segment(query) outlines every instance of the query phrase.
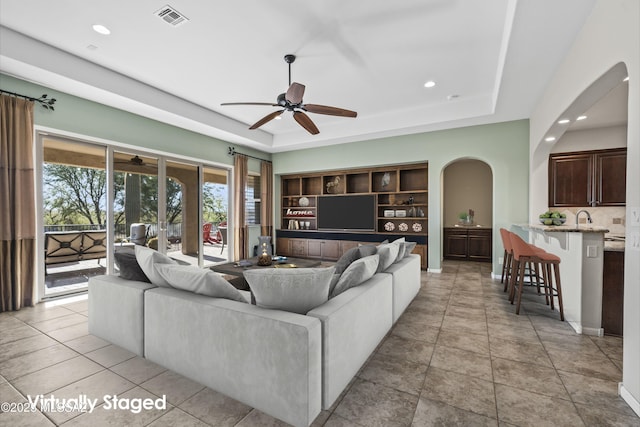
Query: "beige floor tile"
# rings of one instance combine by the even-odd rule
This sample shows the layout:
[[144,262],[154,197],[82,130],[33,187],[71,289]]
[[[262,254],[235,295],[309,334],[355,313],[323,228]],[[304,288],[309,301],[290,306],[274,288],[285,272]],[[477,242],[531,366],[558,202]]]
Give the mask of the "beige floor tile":
[[68,315],[73,314],[74,312],[63,307],[59,306],[51,307],[47,307],[42,302],[35,307],[28,307],[20,310],[13,316],[27,323],[32,323],[51,319]]
[[288,427],[289,424],[268,415],[258,410],[254,409],[237,424],[233,427],[253,427],[257,426],[266,427]]
[[456,316],[449,316],[445,315],[442,324],[442,328],[445,329],[461,331],[469,333],[487,333],[487,327],[486,318],[471,319],[463,318]]
[[[624,415],[636,415],[633,411],[623,399],[618,394],[618,381],[613,381],[600,379],[567,372],[560,371],[559,374],[562,381],[566,387],[574,402],[599,408],[607,411],[620,413]],[[640,418],[638,422],[640,426]]]
[[42,334],[38,334],[30,337],[10,342],[0,345],[0,363],[6,360],[27,354],[57,344],[57,341],[54,340],[47,336]]
[[[134,388],[136,385],[128,381],[116,374],[107,370],[103,370],[73,383],[51,392],[49,396],[53,395],[58,399],[73,399],[82,396],[98,400],[98,404],[102,404],[104,395],[119,395]],[[83,414],[83,412],[77,411],[63,411],[53,412],[47,411],[46,415],[58,425]]]
[[135,354],[121,347],[114,345],[109,345],[84,354],[86,357],[106,367],[111,367],[137,356]]
[[540,340],[534,329],[524,327],[520,327],[516,325],[505,324],[489,323],[488,331],[490,338],[494,338],[502,340],[506,340],[539,344]]
[[362,424],[358,424],[340,416],[334,413],[331,415],[323,426],[326,427],[362,427]]
[[[372,382],[357,380],[333,414],[363,426],[374,426],[395,427],[406,426],[410,424],[419,397]],[[333,423],[329,425],[346,425]]]
[[12,315],[5,313],[0,313],[0,329],[4,332],[17,327],[23,326],[26,324]]
[[618,412],[614,412],[607,409],[595,406],[580,404],[576,404],[577,410],[587,426],[627,427],[636,426],[634,427],[640,426],[640,419],[636,414],[626,415]]
[[533,427],[537,427],[545,425],[552,426],[585,426],[575,407],[571,401],[550,397],[506,386],[497,383],[495,386],[499,420],[525,427],[529,426]]
[[166,370],[166,369],[158,365],[143,358],[137,356],[114,366],[110,368],[113,371],[132,382],[139,385],[160,374]]
[[57,344],[11,359],[3,361],[0,365],[0,374],[10,381],[31,373],[70,359],[77,357],[77,353],[61,344]]
[[142,387],[159,396],[166,395],[169,402],[176,406],[180,404],[205,388],[204,386],[178,374],[168,370],[160,374],[141,384]]
[[488,335],[485,333],[471,333],[467,332],[442,329],[437,338],[437,344],[469,351],[481,354],[489,354],[489,344]]
[[376,353],[365,366],[358,375],[358,377],[372,382],[407,393],[418,396],[422,387],[427,369],[427,364],[418,364],[400,360],[378,353]]
[[70,384],[81,379],[89,376],[103,369],[101,366],[87,359],[82,356],[78,356],[21,377],[14,381],[13,383],[18,390],[25,395],[45,394]]
[[436,368],[461,374],[483,379],[488,381],[492,381],[492,374],[491,361],[489,355],[483,355],[473,352],[445,346],[437,344],[435,348],[430,366]]
[[445,313],[445,316],[456,316],[467,319],[480,321],[481,320],[486,320],[486,316],[484,306],[480,303],[474,307],[463,306],[455,304],[455,299],[449,305]]
[[34,322],[29,325],[45,333],[75,325],[82,323],[87,322],[87,318],[86,317],[76,313],[58,317],[51,319],[38,322]]
[[[139,402],[143,399],[151,399],[152,403],[158,401],[158,397],[139,387],[137,387],[117,396],[118,401],[114,402],[113,397],[109,396],[109,406],[104,404],[95,409],[92,413],[85,413],[72,419],[63,425],[67,427],[106,426],[126,426],[128,427],[145,426],[158,419],[164,414],[171,410],[172,406],[167,403],[165,409],[146,409],[138,408],[134,402]],[[129,406],[125,405],[129,402]]]
[[398,320],[392,330],[392,335],[394,335],[402,338],[423,341],[427,343],[435,343],[441,329],[431,326],[425,326],[416,321],[409,315],[403,315]]
[[55,424],[49,420],[40,412],[36,411],[36,412],[19,413],[13,412],[0,412],[0,425],[4,426],[19,427],[43,427],[54,426]]
[[390,335],[383,341],[378,350],[379,353],[394,359],[398,360],[398,362],[408,361],[412,363],[421,364],[428,364],[431,358],[433,350],[433,345],[417,340],[407,339],[393,335]]
[[40,332],[34,328],[25,324],[21,324],[23,325],[13,327],[9,329],[5,330],[3,329],[0,335],[0,345],[4,345],[4,344],[30,337],[37,336]]
[[89,334],[88,329],[88,325],[86,321],[81,323],[74,325],[58,329],[52,331],[47,333],[47,335],[61,342],[65,342],[73,340]]
[[104,340],[93,335],[88,335],[67,341],[63,344],[73,349],[79,353],[84,354],[98,349],[110,345],[110,343]]
[[497,338],[491,335],[489,339],[490,345],[490,351],[492,358],[494,357],[521,362],[536,364],[549,367],[553,366],[549,357],[542,344],[528,341],[514,341],[507,339]]
[[577,334],[572,335],[561,333],[553,333],[546,330],[537,332],[542,343],[546,349],[553,349],[571,352],[575,352],[595,354],[599,355],[603,354],[602,350],[595,344],[589,336]]
[[208,427],[209,425],[177,408],[174,408],[169,411],[148,425],[148,427],[177,427],[175,426],[184,427]]
[[178,406],[179,408],[197,418],[209,424],[217,426],[233,426],[249,414],[252,408],[237,401],[212,390],[208,388],[207,387]]
[[63,305],[62,307],[73,311],[78,313],[83,312],[88,310],[88,298],[85,300]]
[[555,369],[539,365],[498,358],[492,359],[494,382],[516,388],[548,396],[561,398],[567,400],[571,400]]
[[576,353],[575,352],[552,349],[548,349],[547,351],[556,369],[560,370],[612,381],[622,381],[622,373],[618,367],[612,363],[610,359],[604,354]]
[[434,427],[438,426],[465,427],[469,426],[480,427],[497,427],[498,423],[496,419],[488,417],[454,407],[441,402],[436,401],[421,397],[418,403],[412,424],[415,427]]
[[496,405],[494,395],[494,386],[492,382],[469,376],[439,369],[433,367],[429,367],[421,396],[426,398],[444,403],[465,410],[493,418],[497,418],[496,411]]

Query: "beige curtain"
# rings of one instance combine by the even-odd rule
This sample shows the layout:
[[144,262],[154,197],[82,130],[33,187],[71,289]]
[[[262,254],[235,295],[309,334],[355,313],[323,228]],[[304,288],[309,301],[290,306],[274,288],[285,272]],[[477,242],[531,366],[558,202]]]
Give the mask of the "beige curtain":
[[245,195],[248,172],[248,160],[247,156],[236,153],[234,157],[234,195],[233,199],[234,213],[234,222],[233,226],[234,238],[234,260],[239,260],[248,258],[248,230],[245,217]]
[[261,164],[261,229],[261,235],[266,236],[272,236],[273,228],[273,187],[272,162],[262,161]]
[[0,312],[18,310],[25,306],[32,306],[35,286],[35,218],[33,154],[33,102],[2,94],[0,98],[0,205],[1,209],[0,222]]

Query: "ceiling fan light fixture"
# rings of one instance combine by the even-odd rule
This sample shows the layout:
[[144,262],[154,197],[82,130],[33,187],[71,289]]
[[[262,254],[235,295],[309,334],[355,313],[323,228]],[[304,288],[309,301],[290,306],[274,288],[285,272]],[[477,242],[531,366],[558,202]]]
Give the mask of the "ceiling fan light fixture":
[[584,120],[588,117],[586,115],[582,115],[580,116],[579,116],[575,119],[578,121]]
[[570,123],[570,119],[568,119],[564,118],[566,119],[561,119],[556,123],[561,124],[565,124]]

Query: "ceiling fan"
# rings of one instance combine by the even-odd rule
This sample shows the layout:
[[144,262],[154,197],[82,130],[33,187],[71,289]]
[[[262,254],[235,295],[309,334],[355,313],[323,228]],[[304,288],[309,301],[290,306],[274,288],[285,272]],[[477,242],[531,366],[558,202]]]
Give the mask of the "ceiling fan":
[[291,111],[295,120],[299,124],[310,133],[314,135],[318,134],[319,130],[313,122],[305,112],[320,114],[356,118],[357,112],[336,107],[314,104],[304,104],[303,101],[305,86],[299,83],[291,82],[291,65],[297,57],[291,53],[284,56],[285,63],[289,64],[289,87],[286,93],[278,95],[276,103],[252,102],[242,102],[222,103],[221,106],[238,105],[261,105],[279,107],[284,109],[270,113],[251,126],[249,129],[256,129],[279,116],[285,111]]
[[124,164],[136,166],[144,166],[145,164],[142,158],[141,158],[137,155],[136,155],[128,160],[115,160],[114,163],[120,164]]

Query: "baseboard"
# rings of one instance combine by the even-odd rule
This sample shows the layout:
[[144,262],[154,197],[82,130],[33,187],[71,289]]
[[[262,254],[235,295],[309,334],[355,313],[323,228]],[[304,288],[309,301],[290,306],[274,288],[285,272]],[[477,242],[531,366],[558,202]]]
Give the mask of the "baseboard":
[[621,381],[618,385],[618,393],[625,401],[640,418],[640,403],[625,387]]
[[599,337],[603,337],[604,335],[604,329],[602,328],[594,328],[582,327],[582,334],[585,335],[595,336]]
[[441,268],[437,269],[428,268],[427,271],[433,273],[442,273],[442,269]]

